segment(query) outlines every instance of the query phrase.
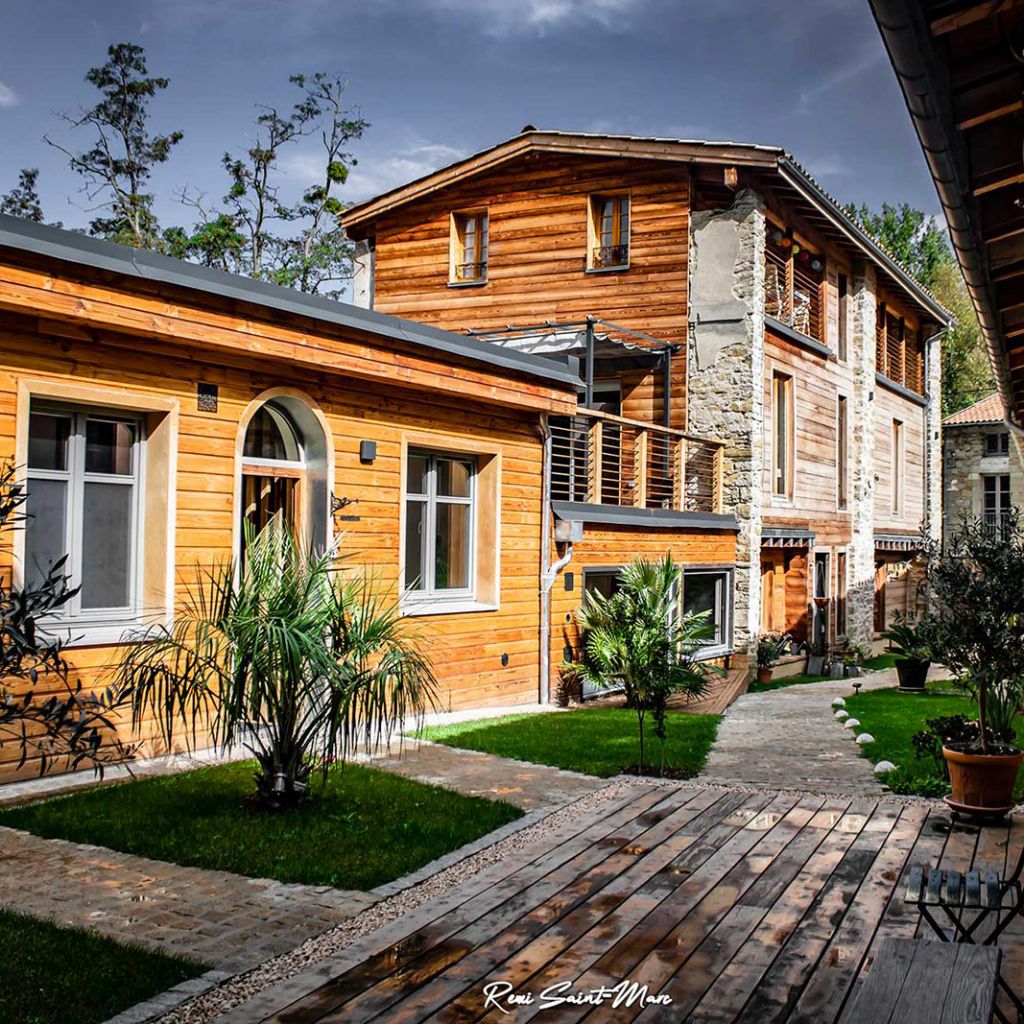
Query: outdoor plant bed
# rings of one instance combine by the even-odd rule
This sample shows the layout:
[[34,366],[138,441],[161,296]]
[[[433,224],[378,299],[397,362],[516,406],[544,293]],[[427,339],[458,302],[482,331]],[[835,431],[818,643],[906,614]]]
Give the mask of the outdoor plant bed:
[[168,776],[106,786],[0,811],[0,824],[43,836],[91,844],[172,863],[288,882],[364,891],[407,874],[521,816],[522,812],[510,804],[467,796],[360,765],[350,764],[331,770],[323,783],[315,776],[313,799],[286,812],[260,809],[252,805],[254,762],[240,762]]
[[[416,733],[416,737],[463,749],[476,750],[507,758],[545,765],[605,778],[622,773],[625,765],[636,764],[638,749],[635,711],[626,708],[594,707],[562,712],[523,714],[430,727]],[[665,754],[666,766],[682,774],[672,777],[691,778],[701,772],[717,732],[720,717],[672,711],[667,714]],[[657,764],[644,767],[656,772]]]
[[756,650],[757,676],[757,682],[762,685],[770,684],[774,667],[786,649],[790,647],[790,638],[779,634],[771,633],[761,634],[758,640]]
[[85,930],[68,928],[0,909],[0,1021],[25,1024],[98,1024],[130,1007],[207,971],[207,966],[188,959],[164,955],[133,944],[120,943]]

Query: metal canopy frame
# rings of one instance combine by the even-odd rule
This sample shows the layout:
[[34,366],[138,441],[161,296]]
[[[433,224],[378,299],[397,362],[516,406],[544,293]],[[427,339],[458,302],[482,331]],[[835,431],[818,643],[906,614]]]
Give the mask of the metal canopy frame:
[[[594,403],[594,371],[598,357],[596,351],[599,334],[613,344],[634,351],[632,355],[600,360],[604,365],[616,370],[648,366],[661,368],[663,388],[663,426],[671,426],[671,363],[673,354],[680,350],[680,344],[666,342],[642,331],[626,327],[598,317],[589,316],[581,320],[549,320],[536,324],[520,325],[508,324],[501,328],[477,328],[466,331],[471,336],[500,344],[505,340],[536,337],[562,332],[576,331],[584,334],[584,366],[582,375],[585,395],[584,402],[586,408],[592,408]],[[636,339],[637,344],[625,339]]]

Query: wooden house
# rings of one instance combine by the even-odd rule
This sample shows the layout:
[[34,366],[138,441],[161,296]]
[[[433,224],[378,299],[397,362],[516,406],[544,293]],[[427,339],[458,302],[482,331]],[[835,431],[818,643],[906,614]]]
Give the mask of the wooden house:
[[[547,668],[541,615],[541,578],[548,568],[545,426],[549,418],[574,415],[580,381],[575,363],[505,349],[427,326],[14,219],[0,216],[0,459],[14,462],[28,489],[29,522],[4,538],[3,574],[29,584],[64,552],[79,594],[52,629],[68,638],[72,676],[91,688],[105,685],[133,628],[170,620],[199,569],[238,553],[244,520],[260,523],[280,510],[309,541],[322,545],[339,533],[349,567],[366,567],[396,597],[434,654],[444,708],[537,702]],[[4,746],[0,774],[10,778],[17,752]],[[720,559],[732,559],[727,530]]]
[[[355,300],[368,307],[475,337],[484,345],[575,357],[582,363],[578,416],[553,423],[555,512],[560,524],[583,522],[583,540],[560,562],[555,604],[568,625],[583,588],[612,586],[615,570],[636,552],[674,551],[693,571],[691,608],[723,606],[723,651],[749,652],[758,633],[773,629],[824,647],[848,640],[869,643],[896,611],[913,614],[917,605],[913,563],[923,535],[939,530],[939,338],[949,315],[857,226],[793,159],[776,147],[527,130],[518,136],[349,209],[341,220],[360,250]],[[720,508],[737,516],[735,560],[700,516]],[[709,495],[701,492],[700,460],[719,462]]]

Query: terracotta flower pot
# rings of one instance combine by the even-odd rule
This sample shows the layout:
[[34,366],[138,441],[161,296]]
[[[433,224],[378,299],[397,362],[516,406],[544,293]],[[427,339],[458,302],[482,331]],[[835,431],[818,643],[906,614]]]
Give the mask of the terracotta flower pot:
[[771,667],[765,668],[759,667],[757,670],[757,682],[764,684],[768,683],[772,680],[773,670]]
[[969,753],[943,746],[943,753],[949,769],[952,793],[944,799],[952,809],[966,814],[984,817],[1006,815],[1014,805],[1012,793],[1019,768],[1024,757],[1024,751],[998,754]]
[[899,689],[905,691],[924,691],[931,661],[914,658],[907,658],[896,661],[895,665],[899,680]]

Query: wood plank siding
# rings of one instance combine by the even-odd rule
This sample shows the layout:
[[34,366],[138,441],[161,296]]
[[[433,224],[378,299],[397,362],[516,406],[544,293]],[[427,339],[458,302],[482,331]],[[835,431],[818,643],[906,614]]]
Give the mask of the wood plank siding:
[[[374,308],[456,331],[596,316],[683,346],[673,361],[671,404],[673,427],[685,428],[685,347],[687,323],[688,169],[685,165],[653,161],[533,153],[382,215],[375,225]],[[587,272],[589,197],[608,193],[630,195],[629,267],[619,270]],[[449,287],[450,219],[454,211],[486,208],[489,218],[489,253],[485,283]],[[661,381],[650,374],[631,374],[623,382],[623,416],[661,422]]]
[[[280,390],[301,395],[322,418],[334,467],[329,490],[353,501],[333,523],[350,568],[372,570],[382,587],[394,592],[399,572],[403,444],[409,441],[493,453],[499,470],[497,517],[500,540],[496,610],[411,617],[437,664],[442,708],[534,702],[538,699],[542,452],[539,411],[561,411],[574,406],[573,390],[449,361],[368,337],[348,337],[313,323],[201,302],[196,296],[107,278],[93,273],[58,272],[0,258],[0,338],[0,460],[14,460],[26,449],[27,395],[69,388],[91,404],[146,409],[156,400],[177,414],[173,458],[173,600],[180,601],[199,567],[228,558],[237,542],[239,517],[237,479],[243,420],[261,398]],[[71,648],[72,673],[90,687],[105,686],[119,654],[116,646],[108,644]],[[197,382],[218,385],[217,411],[200,412],[197,405]],[[11,778],[15,750],[3,747],[0,777]],[[370,464],[360,460],[360,441],[376,441],[376,457]],[[11,544],[0,555],[0,571],[11,576]],[[19,775],[33,774],[37,766],[30,761]]]

